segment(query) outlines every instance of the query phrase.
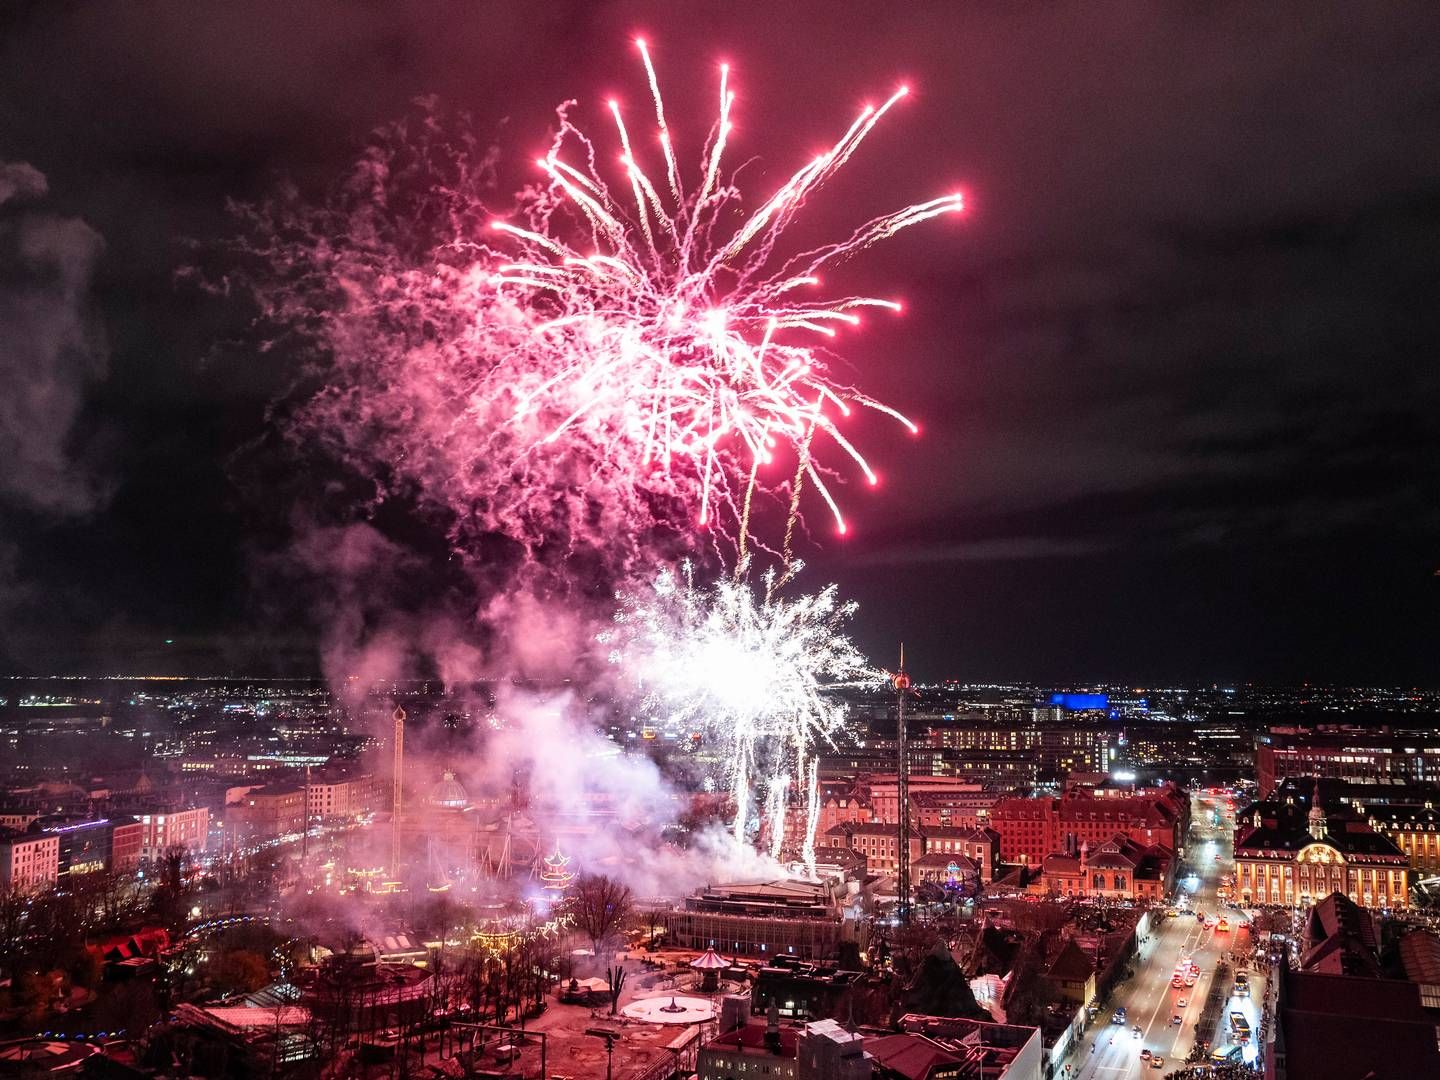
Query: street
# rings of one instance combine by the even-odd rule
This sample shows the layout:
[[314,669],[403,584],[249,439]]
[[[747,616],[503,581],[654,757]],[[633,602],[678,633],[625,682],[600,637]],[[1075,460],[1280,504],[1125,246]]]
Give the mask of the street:
[[[1247,951],[1251,943],[1243,912],[1222,906],[1217,894],[1223,876],[1233,872],[1233,816],[1223,798],[1192,795],[1192,828],[1186,843],[1185,866],[1177,873],[1177,918],[1156,917],[1136,959],[1136,976],[1120,985],[1067,1062],[1070,1071],[1059,1075],[1100,1080],[1161,1075],[1181,1066],[1197,1039],[1212,1039],[1212,1049],[1230,1049],[1230,1012],[1243,1012],[1253,1033],[1259,1029],[1259,1002],[1263,1000],[1264,978],[1251,971],[1252,996],[1229,995],[1211,1029],[1200,1033],[1196,1029],[1215,978],[1216,963],[1232,950]],[[1170,981],[1183,956],[1200,967],[1195,986],[1173,990]],[[1199,911],[1213,918],[1222,914],[1231,926],[1227,933],[1205,927],[1193,913]],[[1254,1035],[1241,1049],[1244,1061],[1254,1062],[1258,1050]],[[1153,1071],[1152,1061],[1140,1057],[1145,1049],[1164,1060],[1163,1071]],[[1111,1023],[1112,1014],[1122,1006],[1128,1014],[1123,1024]],[[1212,825],[1210,814],[1219,811],[1219,826]],[[1233,966],[1225,981],[1233,980]]]

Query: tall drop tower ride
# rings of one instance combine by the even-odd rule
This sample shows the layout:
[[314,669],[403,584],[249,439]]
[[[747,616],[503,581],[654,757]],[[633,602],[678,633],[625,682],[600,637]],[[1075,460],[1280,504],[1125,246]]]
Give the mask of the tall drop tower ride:
[[905,670],[903,643],[900,649],[899,669],[892,678],[897,700],[897,733],[898,755],[897,770],[898,824],[897,877],[897,915],[902,927],[909,924],[911,911],[910,834],[909,770],[907,724],[905,714],[905,698],[911,686],[911,680]]
[[401,819],[403,804],[404,730],[406,714],[402,707],[397,706],[393,716],[392,813],[392,846],[390,868],[393,878],[400,879],[401,846]]

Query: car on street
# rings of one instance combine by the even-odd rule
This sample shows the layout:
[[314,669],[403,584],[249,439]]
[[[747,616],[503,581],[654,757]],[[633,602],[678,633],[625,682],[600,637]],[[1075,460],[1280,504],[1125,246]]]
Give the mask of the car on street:
[[1163,1069],[1165,1065],[1165,1060],[1163,1056],[1156,1055],[1151,1058],[1150,1064],[1153,1069]]
[[1147,1061],[1151,1059],[1153,1053],[1147,1048],[1142,1048],[1140,1055],[1140,1059],[1143,1061]]
[[1124,1024],[1127,1017],[1127,1010],[1122,1006],[1115,1011],[1112,1017],[1112,1024]]
[[1177,1013],[1172,1015],[1170,1022],[1171,1025],[1180,1025],[1182,1022],[1182,1018],[1180,1014]]
[[1142,1030],[1139,1025],[1135,1025],[1132,1029],[1132,1034],[1134,1038],[1138,1039],[1142,1037]]

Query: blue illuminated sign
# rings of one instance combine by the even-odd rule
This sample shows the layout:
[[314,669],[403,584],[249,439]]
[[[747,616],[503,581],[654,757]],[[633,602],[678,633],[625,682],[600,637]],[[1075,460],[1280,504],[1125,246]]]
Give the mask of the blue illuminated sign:
[[1053,693],[1050,699],[1050,704],[1060,706],[1069,711],[1107,710],[1108,704],[1108,695],[1097,694]]

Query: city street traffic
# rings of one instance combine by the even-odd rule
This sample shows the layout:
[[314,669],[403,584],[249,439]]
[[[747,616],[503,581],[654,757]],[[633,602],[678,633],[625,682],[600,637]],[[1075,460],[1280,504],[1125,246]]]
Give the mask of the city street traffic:
[[[1240,1060],[1255,1061],[1264,981],[1258,973],[1245,971],[1251,988],[1248,996],[1234,993],[1234,964],[1223,974],[1219,1010],[1206,1015],[1206,1003],[1215,985],[1217,963],[1235,953],[1245,954],[1251,948],[1250,931],[1243,912],[1223,905],[1219,894],[1225,877],[1233,872],[1233,811],[1222,797],[1200,793],[1192,797],[1192,826],[1176,883],[1176,904],[1153,915],[1149,935],[1140,945],[1135,977],[1121,983],[1072,1053],[1063,1076],[1107,1080],[1128,1076],[1162,1075],[1181,1066],[1198,1039],[1212,1043],[1206,1053],[1228,1053],[1238,1046]],[[1251,1033],[1247,1041],[1238,1042],[1231,1028],[1231,1012],[1241,1014]],[[1123,1022],[1114,1021],[1123,1007]]]

